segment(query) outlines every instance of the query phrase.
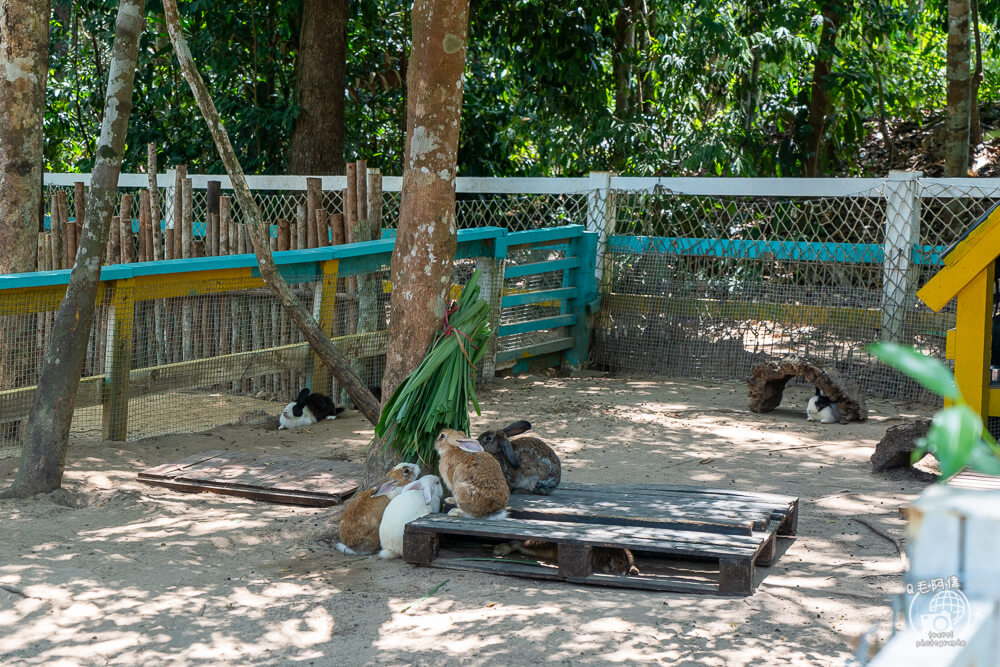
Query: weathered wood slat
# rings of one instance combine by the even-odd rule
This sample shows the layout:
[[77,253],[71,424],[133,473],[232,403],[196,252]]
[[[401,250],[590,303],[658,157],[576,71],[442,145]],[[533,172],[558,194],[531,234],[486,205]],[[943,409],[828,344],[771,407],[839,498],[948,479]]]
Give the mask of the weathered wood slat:
[[575,490],[591,493],[600,493],[606,490],[613,491],[622,491],[636,493],[650,493],[658,495],[664,492],[680,492],[691,495],[700,496],[716,496],[744,498],[752,503],[773,502],[779,505],[797,503],[798,497],[767,493],[750,492],[732,489],[723,489],[707,488],[685,485],[649,484],[605,485],[598,486],[564,482],[560,484],[560,489]]
[[604,547],[632,547],[645,550],[691,556],[720,557],[753,557],[759,548],[761,539],[751,536],[733,535],[644,527],[528,520],[500,520],[486,521],[441,515],[427,515],[408,524],[406,530],[431,530],[438,533],[466,535],[498,539],[535,539],[558,543],[573,542]]
[[589,494],[559,488],[551,496],[512,495],[509,502],[512,517],[531,519],[585,521],[589,523],[609,522],[624,525],[650,525],[749,535],[754,527],[764,529],[770,519],[770,511],[752,509],[741,512],[739,507],[730,505],[713,506],[711,502],[680,498],[658,498],[650,495],[608,494]]
[[183,491],[206,491],[270,501],[317,506],[327,506],[340,503],[342,499],[358,489],[364,469],[364,464],[320,459],[308,459],[218,450],[212,450],[140,472],[138,478],[143,482]]
[[168,476],[172,473],[183,469],[227,454],[228,452],[224,450],[211,450],[186,457],[178,461],[164,464],[146,470],[139,473],[140,478],[145,477]]

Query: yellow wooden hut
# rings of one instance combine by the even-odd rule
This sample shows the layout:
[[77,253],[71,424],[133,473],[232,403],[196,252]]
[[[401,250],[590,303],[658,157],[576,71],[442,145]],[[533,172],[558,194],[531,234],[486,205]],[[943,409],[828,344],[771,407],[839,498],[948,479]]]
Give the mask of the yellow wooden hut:
[[984,424],[989,416],[1000,416],[1000,387],[991,387],[991,350],[995,269],[1000,252],[1000,204],[996,204],[942,254],[943,268],[917,292],[918,297],[934,311],[939,311],[953,299],[957,297],[956,327],[947,332],[946,357],[955,361],[955,378],[963,397],[982,416]]

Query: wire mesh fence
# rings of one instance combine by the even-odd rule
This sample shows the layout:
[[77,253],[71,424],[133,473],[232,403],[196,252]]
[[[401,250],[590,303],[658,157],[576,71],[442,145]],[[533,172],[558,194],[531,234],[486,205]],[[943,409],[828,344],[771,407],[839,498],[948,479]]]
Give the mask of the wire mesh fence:
[[[460,229],[491,226],[514,232],[580,224],[599,234],[597,265],[603,302],[594,322],[590,362],[616,372],[660,373],[691,378],[743,379],[754,365],[769,357],[807,355],[838,370],[869,394],[921,400],[932,399],[919,386],[877,363],[864,351],[868,342],[888,337],[943,359],[946,332],[955,322],[954,304],[935,314],[916,298],[916,290],[939,270],[943,251],[1000,197],[1000,185],[983,179],[967,185],[898,175],[853,191],[827,195],[822,184],[800,187],[802,194],[734,193],[702,187],[696,195],[658,185],[633,189],[594,189],[573,178],[557,193],[550,182],[536,192],[458,192],[455,211]],[[223,286],[201,295],[189,286],[175,296],[136,293],[132,332],[127,427],[115,423],[103,384],[108,375],[117,316],[109,293],[100,304],[88,350],[81,395],[90,397],[76,412],[72,437],[95,438],[117,427],[130,439],[161,433],[195,430],[278,412],[306,383],[346,400],[333,379],[319,371],[300,334],[266,290]],[[377,390],[382,376],[389,314],[388,265],[362,275],[338,279],[332,304],[324,302],[322,275],[291,276],[300,299],[323,319],[367,385]],[[56,304],[46,302],[20,313],[0,315],[0,395],[9,413],[0,412],[0,459],[15,450],[37,374]],[[565,307],[559,298],[499,309],[500,296],[564,287],[568,273],[552,271],[495,280],[488,286],[499,327],[560,315]],[[502,268],[565,259],[568,245],[556,243],[512,248],[501,263],[473,259],[456,261],[454,279],[461,284],[476,266],[498,273]],[[308,200],[304,187],[255,190],[254,195],[274,236],[279,218],[299,225]],[[569,335],[567,326],[505,336],[493,344],[502,352]],[[204,189],[192,190],[193,239],[207,245],[209,202]],[[382,227],[395,228],[400,214],[400,192],[387,188],[382,194]],[[69,185],[50,185],[45,197],[74,214],[80,191]],[[159,188],[162,227],[173,227],[174,187]],[[345,199],[341,189],[324,190],[320,204],[331,213],[342,212]],[[128,214],[136,228],[140,214],[140,187],[121,189],[132,197]],[[230,214],[237,230],[244,224],[244,214],[233,200]]]

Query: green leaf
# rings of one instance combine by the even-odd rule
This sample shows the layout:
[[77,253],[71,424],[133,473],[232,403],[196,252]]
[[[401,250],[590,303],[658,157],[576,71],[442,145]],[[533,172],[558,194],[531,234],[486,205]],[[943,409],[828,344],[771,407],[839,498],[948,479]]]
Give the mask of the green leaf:
[[953,401],[961,401],[961,396],[951,371],[942,363],[938,360],[921,354],[909,347],[890,342],[883,341],[868,345],[868,352],[884,363],[896,369],[917,381],[929,390]]
[[938,459],[943,479],[949,478],[964,468],[976,446],[981,444],[985,447],[981,440],[983,425],[979,415],[968,405],[956,405],[939,411],[935,414],[926,438],[926,449]]
[[987,474],[994,475],[1000,475],[1000,460],[984,443],[980,446],[976,446],[971,453],[967,462],[968,466],[974,470]]

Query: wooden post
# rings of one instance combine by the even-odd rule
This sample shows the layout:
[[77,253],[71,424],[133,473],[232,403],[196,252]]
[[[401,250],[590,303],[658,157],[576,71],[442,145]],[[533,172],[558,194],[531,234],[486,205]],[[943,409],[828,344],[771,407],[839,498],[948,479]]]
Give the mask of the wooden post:
[[[336,302],[337,275],[339,270],[339,260],[328,260],[321,263],[322,278],[319,285],[320,299],[317,316],[318,324],[328,338],[331,334],[333,318]],[[312,376],[310,382],[313,391],[324,393],[331,393],[331,375],[328,367],[314,354],[311,354],[312,362]]]
[[184,259],[193,257],[193,209],[192,180],[189,178],[185,178],[182,183],[182,204],[183,210],[181,234],[181,240],[182,256]]
[[356,179],[356,224],[365,228],[360,234],[357,229],[354,235],[356,241],[364,241],[371,240],[370,229],[368,226],[368,209],[367,160],[358,160],[356,163],[355,173]]
[[216,256],[220,254],[219,245],[219,210],[220,206],[219,202],[221,195],[221,182],[215,180],[207,182],[206,201],[206,230],[208,241],[205,247],[206,255]]
[[130,365],[132,354],[132,346],[134,279],[126,279],[114,282],[111,312],[109,319],[108,344],[111,348],[110,367],[105,370],[107,379],[105,383],[102,416],[102,428],[103,438],[107,440],[124,441],[127,437]]
[[330,245],[330,232],[329,217],[327,213],[324,209],[320,208],[315,211],[315,224],[317,232],[318,247],[325,247]]
[[49,241],[51,249],[52,261],[50,265],[51,270],[58,270],[62,268],[62,245],[61,222],[61,216],[59,207],[58,196],[54,193],[50,199],[50,216]]
[[116,216],[112,218],[111,224],[108,259],[108,264],[117,264],[121,263],[121,239],[120,218]]
[[132,230],[132,216],[131,211],[133,198],[131,194],[123,194],[121,197],[121,205],[119,218],[120,224],[121,263],[131,263],[136,261],[134,234]]
[[49,270],[46,258],[51,252],[47,235],[45,232],[39,232],[37,236],[37,251],[36,255],[37,271],[45,271]]
[[277,221],[277,247],[278,251],[290,250],[290,237],[289,220],[280,218]]
[[231,206],[231,198],[228,196],[220,196],[219,201],[220,229],[220,250],[221,254],[234,254],[235,245],[232,233]]
[[164,250],[161,232],[161,217],[159,193],[157,183],[157,155],[155,144],[147,143],[147,172],[148,176],[151,218],[152,244],[153,249],[152,260],[158,261],[164,258]]
[[307,245],[308,239],[308,235],[306,217],[306,206],[301,203],[296,206],[296,228],[297,234],[296,249],[303,249],[311,246]]
[[377,240],[381,238],[382,220],[382,202],[383,196],[382,175],[379,169],[367,169],[368,181],[368,208],[367,215],[371,232],[371,240]]
[[68,228],[69,224],[68,205],[67,193],[63,190],[59,190],[56,194],[56,199],[59,211],[60,235],[60,260],[63,268],[71,268],[73,264],[74,256],[72,244],[70,237],[71,233]]
[[79,236],[83,231],[85,222],[86,200],[86,191],[84,182],[74,182],[74,194],[75,222],[73,251],[74,263],[76,253],[79,246]]
[[344,232],[344,217],[342,213],[334,213],[329,216],[329,225],[331,229],[332,245],[341,245],[345,243]]
[[141,190],[140,195],[139,228],[138,243],[138,260],[142,262],[150,261],[147,254],[146,236],[149,225],[149,194],[147,190]]
[[172,248],[171,259],[179,258],[183,256],[181,248],[181,237],[183,225],[184,214],[183,191],[183,184],[186,179],[187,171],[186,165],[176,165],[175,172],[173,225],[168,242],[168,246]]
[[318,230],[316,226],[316,211],[322,207],[322,180],[319,178],[306,178],[307,187],[306,208],[307,240],[308,247],[313,248],[322,245],[319,240]]

